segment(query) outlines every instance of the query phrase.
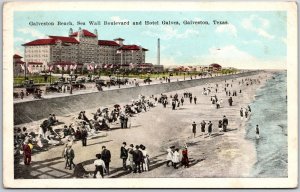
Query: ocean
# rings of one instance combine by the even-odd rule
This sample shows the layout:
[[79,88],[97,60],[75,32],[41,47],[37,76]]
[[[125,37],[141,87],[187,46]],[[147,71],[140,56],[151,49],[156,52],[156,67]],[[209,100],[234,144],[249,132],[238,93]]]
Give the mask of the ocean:
[[[277,72],[273,74],[273,78],[269,79],[261,89],[257,91],[254,102],[250,104],[252,111],[251,116],[246,125],[246,139],[251,140],[254,144],[256,148],[257,160],[252,169],[250,175],[254,177],[264,177],[269,178],[284,177],[288,177],[288,141],[287,137],[288,133],[287,126],[287,75],[285,70],[281,72]],[[256,140],[255,128],[258,123],[260,130],[260,138]]]

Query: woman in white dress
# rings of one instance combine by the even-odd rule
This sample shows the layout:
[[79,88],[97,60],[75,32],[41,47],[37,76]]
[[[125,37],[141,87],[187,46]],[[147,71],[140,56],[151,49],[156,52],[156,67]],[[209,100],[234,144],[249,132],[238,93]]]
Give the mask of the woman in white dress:
[[180,158],[179,149],[178,148],[174,151],[172,161],[173,163],[173,167],[176,169],[178,169],[177,165],[180,163]]
[[168,164],[171,162],[173,166],[172,160],[173,158],[173,152],[171,148],[168,148],[167,151],[168,153],[166,158],[167,162],[166,163],[167,167],[171,166]]
[[149,156],[146,150],[146,148],[147,147],[143,146],[142,150],[144,162],[143,163],[143,170],[145,171],[149,171]]

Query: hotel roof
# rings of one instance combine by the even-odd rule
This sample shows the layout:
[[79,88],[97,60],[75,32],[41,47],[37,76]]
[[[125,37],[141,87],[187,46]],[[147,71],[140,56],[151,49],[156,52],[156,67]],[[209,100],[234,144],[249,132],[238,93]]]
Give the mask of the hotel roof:
[[52,45],[56,44],[55,39],[39,39],[23,44],[23,46],[31,46],[46,45]]
[[[83,29],[82,32],[83,32],[83,36],[90,37],[98,37],[96,35],[92,33],[87,30]],[[70,35],[70,37],[75,36],[79,35],[78,34],[78,30],[77,32],[74,32],[74,33]]]
[[56,40],[60,40],[65,43],[79,43],[75,38],[71,37],[56,36],[48,36],[51,38]]
[[138,50],[142,49],[143,51],[147,51],[149,50],[136,45],[123,45],[123,46],[118,49],[121,50]]
[[98,40],[98,45],[107,46],[121,46],[119,44],[114,41],[108,40]]
[[119,40],[124,41],[124,39],[120,38],[116,38],[113,40]]
[[23,58],[23,57],[17,54],[15,54],[14,53],[13,58]]

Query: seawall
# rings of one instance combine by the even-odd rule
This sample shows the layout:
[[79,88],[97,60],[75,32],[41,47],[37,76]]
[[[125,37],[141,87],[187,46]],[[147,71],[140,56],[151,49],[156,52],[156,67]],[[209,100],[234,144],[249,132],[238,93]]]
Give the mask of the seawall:
[[132,98],[137,98],[139,94],[146,95],[152,95],[184,89],[201,85],[208,83],[212,83],[229,79],[253,75],[259,73],[259,71],[252,71],[248,72],[224,76],[219,76],[210,78],[189,80],[176,82],[149,85],[145,86],[119,89],[106,91],[102,92],[98,92],[76,95],[72,95],[65,97],[61,97],[46,99],[23,102],[14,104],[14,124],[16,125],[26,123],[43,119],[48,117],[50,113],[53,113],[60,116],[72,113],[83,110],[94,108],[102,106],[124,102],[129,102]]

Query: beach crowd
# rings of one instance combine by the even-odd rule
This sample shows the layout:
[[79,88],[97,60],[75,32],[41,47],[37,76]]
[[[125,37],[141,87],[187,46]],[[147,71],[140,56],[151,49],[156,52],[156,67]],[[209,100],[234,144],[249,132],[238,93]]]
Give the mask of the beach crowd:
[[[71,124],[59,128],[61,124],[65,124],[57,119],[55,114],[49,114],[49,117],[41,123],[38,133],[34,132],[29,132],[26,127],[21,128],[17,127],[14,129],[15,163],[19,163],[23,156],[24,165],[30,165],[31,161],[31,156],[34,150],[41,151],[46,151],[48,146],[65,145],[62,156],[65,160],[65,169],[76,169],[76,165],[74,161],[76,153],[72,147],[77,141],[81,141],[83,147],[87,146],[88,139],[95,137],[105,131],[106,133],[116,126],[124,130],[130,128],[132,119],[137,114],[144,113],[161,104],[164,109],[174,111],[187,104],[194,105],[198,104],[197,93],[193,93],[185,90],[182,95],[177,93],[168,95],[162,93],[156,96],[153,95],[149,96],[139,95],[137,99],[133,100],[129,103],[122,106],[119,103],[109,107],[102,107],[97,109],[89,118],[85,111],[80,111]],[[223,90],[219,84],[206,84],[201,93],[208,98],[207,103],[217,110],[226,107],[230,107],[234,105],[234,98],[242,94],[242,86],[249,86],[260,83],[259,79],[244,78],[238,81],[239,89],[233,87],[234,80],[224,81]],[[141,144],[130,144],[127,148],[127,143],[123,141],[120,151],[120,157],[123,170],[134,173],[140,173],[150,171],[150,156],[145,145]],[[184,146],[170,146],[166,151],[166,166],[171,166],[177,169],[181,166],[185,168],[189,167],[188,147],[186,143]],[[95,168],[93,176],[95,179],[98,171],[102,177],[110,174],[111,151],[106,146],[102,146],[102,153],[96,153],[94,164]],[[215,132],[213,126],[213,120],[209,119],[200,119],[199,122],[193,121],[192,126],[192,134],[194,138],[197,137],[197,124],[199,124],[201,136],[208,135],[209,137]],[[225,114],[220,114],[221,118],[217,121],[218,132],[228,132],[229,121]],[[249,119],[251,112],[251,106],[241,107],[239,112],[242,121]],[[227,98],[228,104],[224,103],[223,99],[219,99],[221,94]],[[255,132],[259,134],[258,124]]]

